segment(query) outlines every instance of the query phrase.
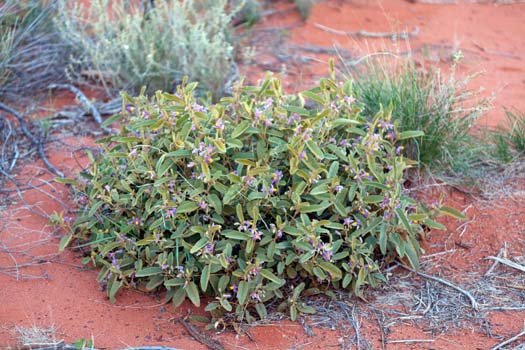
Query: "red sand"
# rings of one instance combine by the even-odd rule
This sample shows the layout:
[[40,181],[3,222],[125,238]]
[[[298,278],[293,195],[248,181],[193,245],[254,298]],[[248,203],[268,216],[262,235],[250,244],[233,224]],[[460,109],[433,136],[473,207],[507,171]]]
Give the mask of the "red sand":
[[[193,340],[182,326],[172,320],[185,314],[189,308],[199,313],[187,303],[177,310],[159,304],[161,297],[128,290],[119,293],[116,305],[111,305],[95,279],[97,272],[80,267],[80,257],[69,251],[57,255],[58,239],[47,219],[36,213],[40,210],[48,214],[74,208],[64,186],[51,183],[36,190],[25,191],[24,198],[32,210],[18,202],[0,211],[0,249],[0,349],[16,344],[12,331],[15,326],[57,327],[57,337],[70,342],[80,338],[94,338],[96,347],[111,349],[142,345],[174,346],[183,349],[204,349],[203,345]],[[336,42],[343,47],[353,50],[367,45],[370,49],[384,46],[385,40],[361,40],[327,33],[313,25],[317,23],[339,30],[393,31],[391,28],[420,27],[419,35],[409,43],[413,49],[425,44],[450,45],[461,48],[466,56],[460,68],[464,74],[485,70],[486,74],[475,82],[490,92],[496,91],[495,109],[481,122],[494,126],[503,120],[503,106],[525,110],[525,73],[522,67],[525,55],[525,4],[514,5],[472,4],[444,5],[414,4],[402,0],[376,1],[339,1],[333,0],[316,5],[308,21],[291,30],[290,42],[328,46]],[[455,229],[460,223],[447,221],[447,232],[433,232],[425,244],[428,254],[456,248],[435,270],[452,279],[468,272],[484,272],[491,263],[483,259],[497,253],[504,241],[510,245],[509,253],[523,255],[525,234],[525,197],[486,203],[476,202],[456,192],[444,194],[447,201],[461,209],[471,206],[467,211],[471,221],[464,231]],[[308,338],[299,323],[281,322],[251,329],[254,341],[228,333],[217,337],[227,348],[272,349],[296,348],[315,349],[340,348],[340,337],[353,335],[352,330],[326,331],[315,329],[316,337]],[[466,329],[436,337],[433,343],[389,344],[388,349],[486,349],[500,341]],[[74,174],[87,161],[81,152],[71,152],[74,147],[93,143],[91,138],[71,138],[65,140],[70,146],[51,147],[48,153],[51,161],[69,174]],[[494,334],[506,338],[523,330],[524,312],[498,312],[490,316]],[[309,64],[287,80],[293,89],[301,82],[307,83],[312,75],[326,72],[326,64]],[[388,340],[432,338],[424,330],[409,325],[393,328]],[[26,262],[32,256],[40,256],[36,266],[20,269],[20,274],[48,277],[35,279],[27,278],[20,280],[2,273],[8,267]],[[18,178],[31,180],[35,184],[52,177],[44,173],[40,162],[24,166]],[[361,335],[373,343],[373,348],[381,348],[381,335],[374,320],[365,320]],[[298,13],[287,12],[264,19],[260,26],[275,26],[299,22]],[[429,60],[443,59],[435,51]],[[6,255],[5,246],[15,253]],[[316,56],[323,61],[329,56]]]

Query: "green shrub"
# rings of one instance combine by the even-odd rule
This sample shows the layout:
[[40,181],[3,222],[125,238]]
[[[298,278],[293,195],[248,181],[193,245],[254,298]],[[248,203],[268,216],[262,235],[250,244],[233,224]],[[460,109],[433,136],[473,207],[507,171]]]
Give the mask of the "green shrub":
[[5,0],[0,5],[0,100],[10,100],[19,99],[29,92],[34,93],[47,89],[48,84],[52,82],[59,82],[65,79],[65,67],[68,47],[60,42],[53,23],[53,19],[56,9],[52,2],[43,2],[39,0]]
[[239,23],[246,23],[246,25],[251,26],[258,22],[261,18],[262,14],[262,6],[258,0],[234,0],[230,2],[235,6],[241,6],[241,8],[235,17],[235,21]]
[[[107,283],[110,300],[124,286],[144,285],[148,290],[167,289],[166,298],[179,306],[187,297],[197,306],[204,295],[212,298],[205,308],[216,317],[233,310],[238,320],[253,321],[255,317],[265,317],[267,304],[275,300],[295,318],[298,314],[315,311],[299,301],[300,295],[318,292],[331,287],[344,288],[359,295],[365,285],[375,286],[386,279],[382,272],[386,259],[402,259],[416,268],[421,250],[418,240],[425,226],[442,228],[429,217],[441,212],[462,216],[451,209],[425,208],[404,194],[403,173],[410,164],[400,153],[398,142],[421,134],[416,131],[398,132],[397,126],[390,124],[390,113],[382,110],[372,121],[360,116],[361,107],[354,101],[351,83],[339,84],[324,78],[317,88],[294,95],[284,95],[279,79],[271,78],[254,87],[237,87],[232,95],[215,104],[202,104],[194,98],[195,83],[180,86],[175,94],[157,93],[153,98],[124,96],[123,112],[107,122],[120,121],[121,134],[100,140],[104,152],[91,160],[91,168],[76,185],[77,199],[81,208],[72,233],[61,240],[62,248],[74,240],[91,248],[91,255],[84,260],[102,267],[98,279]],[[316,105],[306,109],[305,99]]]
[[504,161],[508,162],[517,157],[525,156],[525,114],[518,111],[506,110],[506,115],[508,124],[508,128],[502,128],[495,132],[497,152]]
[[119,91],[123,89],[137,93],[145,85],[149,94],[159,89],[171,92],[186,74],[216,96],[222,96],[229,87],[236,71],[233,59],[235,54],[230,22],[236,10],[226,11],[227,0],[207,0],[157,1],[155,7],[145,11],[127,1],[93,0],[88,8],[63,0],[59,0],[60,8],[60,16],[56,21],[64,40],[77,49],[74,55],[75,63],[70,68],[72,77],[77,80],[87,77],[105,85],[108,91]]
[[[392,62],[372,59],[366,64],[363,70],[349,72],[355,83],[356,97],[364,107],[362,114],[369,119],[374,117],[382,108],[391,107],[393,120],[398,122],[400,130],[420,130],[424,132],[424,136],[407,140],[402,144],[405,148],[405,155],[434,170],[457,170],[468,162],[466,150],[476,148],[471,132],[477,118],[488,109],[486,101],[477,99],[476,95],[466,89],[467,80],[456,80],[453,67],[449,78],[444,78],[439,71],[418,69],[412,60],[404,60]],[[477,158],[477,152],[467,155],[473,158]]]
[[315,0],[295,0],[295,4],[300,13],[303,20],[306,20],[310,16],[311,10],[315,2]]

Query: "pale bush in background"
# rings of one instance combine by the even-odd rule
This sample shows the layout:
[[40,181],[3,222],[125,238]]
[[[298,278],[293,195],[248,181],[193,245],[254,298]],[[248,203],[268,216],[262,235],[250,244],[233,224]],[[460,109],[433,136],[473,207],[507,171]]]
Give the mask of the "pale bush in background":
[[231,33],[231,20],[237,9],[227,9],[227,0],[190,0],[157,2],[156,6],[146,11],[128,1],[93,0],[89,9],[77,4],[71,7],[71,1],[59,0],[60,14],[56,21],[64,40],[76,48],[74,62],[68,69],[74,79],[88,79],[104,85],[109,92],[125,89],[132,92],[138,92],[144,85],[150,93],[158,89],[169,91],[186,75],[192,80],[199,81],[204,89],[211,91],[214,96],[221,96],[230,85],[236,69],[234,61],[235,49]]

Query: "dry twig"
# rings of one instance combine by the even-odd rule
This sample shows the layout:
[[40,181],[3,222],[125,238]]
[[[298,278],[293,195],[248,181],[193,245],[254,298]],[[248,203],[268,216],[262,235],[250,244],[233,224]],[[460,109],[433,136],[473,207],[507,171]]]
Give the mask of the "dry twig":
[[392,40],[403,39],[408,39],[417,36],[419,33],[419,28],[415,27],[411,32],[406,31],[398,32],[371,32],[363,30],[355,31],[343,31],[328,27],[318,23],[314,23],[314,26],[327,32],[332,34],[349,36],[354,37],[359,37],[382,38],[391,38]]
[[472,308],[476,310],[478,312],[480,308],[478,303],[471,293],[461,288],[446,280],[430,275],[426,274],[422,272],[416,271],[404,265],[400,264],[399,265],[399,266],[409,271],[413,272],[422,277],[433,280],[439,282],[456,290],[465,295],[470,301]]

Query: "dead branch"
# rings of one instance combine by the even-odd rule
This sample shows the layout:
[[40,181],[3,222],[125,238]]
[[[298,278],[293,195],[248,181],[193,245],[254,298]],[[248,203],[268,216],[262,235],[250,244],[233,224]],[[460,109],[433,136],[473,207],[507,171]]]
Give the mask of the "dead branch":
[[180,318],[179,321],[193,338],[210,349],[215,350],[225,350],[221,343],[214,339],[212,339],[206,336],[192,325],[190,321],[186,318]]
[[494,260],[498,262],[513,268],[518,270],[522,272],[525,272],[525,266],[521,265],[510,260],[505,258],[490,256],[491,257],[487,257],[487,259]]
[[422,272],[416,271],[404,265],[400,264],[399,265],[399,266],[409,271],[413,272],[422,277],[436,281],[456,290],[465,295],[470,301],[472,308],[476,310],[477,311],[479,311],[480,307],[478,303],[471,293],[461,288],[446,280],[430,275],[426,274]]
[[512,343],[518,339],[523,336],[525,336],[525,330],[523,330],[523,331],[516,335],[498,344],[494,347],[491,349],[494,350],[500,349],[507,345]]
[[[494,262],[484,275],[485,276],[487,276],[491,274],[499,262],[500,261],[496,260]],[[506,250],[506,244],[505,242],[504,247],[501,248],[497,255],[497,258],[501,258]]]
[[[50,84],[48,89],[64,89],[69,91],[73,93],[79,102],[85,109],[89,111],[94,120],[101,126],[103,122],[101,115],[96,107],[86,96],[81,90],[74,86],[70,84]],[[101,127],[105,130],[108,131],[105,127]]]
[[31,142],[35,146],[37,150],[38,154],[48,169],[60,177],[64,177],[64,174],[60,171],[53,165],[50,163],[45,154],[44,145],[42,140],[38,139],[29,131],[26,120],[22,115],[12,108],[0,102],[0,111],[3,111],[13,116],[17,119],[20,128],[24,134]]
[[383,38],[389,38],[392,40],[404,39],[405,40],[418,35],[419,33],[419,28],[415,27],[411,32],[406,31],[398,32],[371,32],[363,30],[355,31],[343,31],[328,27],[318,23],[314,23],[314,26],[320,29],[332,34],[348,36],[355,37]]

